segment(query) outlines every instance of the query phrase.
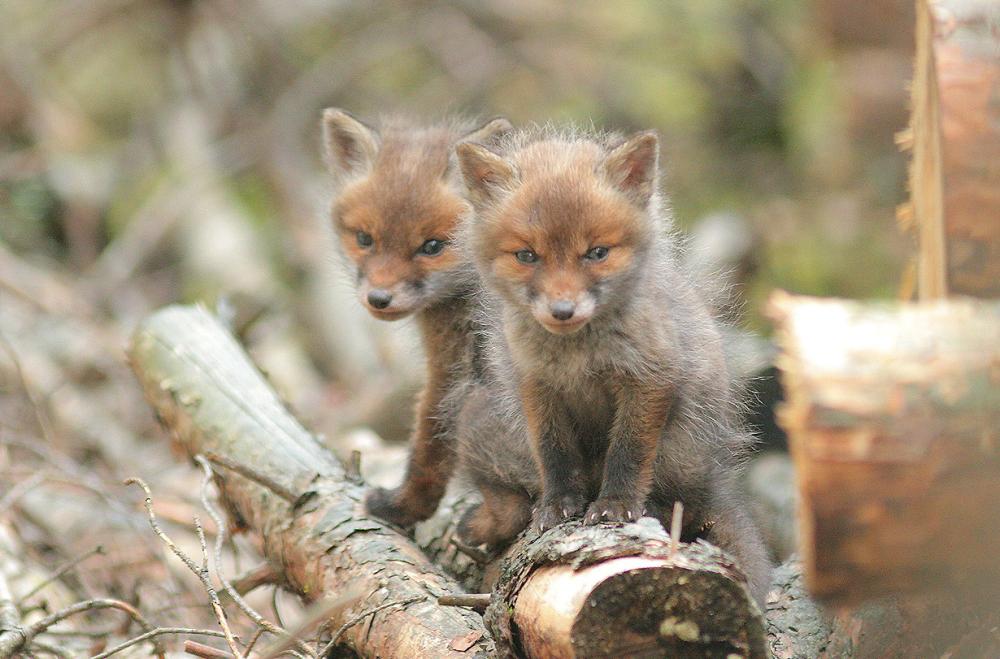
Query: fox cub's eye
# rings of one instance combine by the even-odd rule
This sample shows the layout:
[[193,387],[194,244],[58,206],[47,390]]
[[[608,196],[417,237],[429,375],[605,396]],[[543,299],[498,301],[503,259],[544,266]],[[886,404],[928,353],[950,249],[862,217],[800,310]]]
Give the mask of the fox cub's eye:
[[440,254],[446,245],[446,241],[435,239],[426,240],[419,249],[419,253],[424,255],[433,256]]
[[358,231],[356,234],[356,239],[359,246],[364,247],[368,247],[372,246],[374,241],[372,236],[366,232],[362,231]]
[[609,251],[610,251],[608,247],[598,246],[589,250],[584,256],[585,259],[592,261],[602,261],[607,258]]
[[519,262],[527,264],[535,263],[538,259],[538,257],[536,253],[529,249],[523,249],[515,252],[515,256]]

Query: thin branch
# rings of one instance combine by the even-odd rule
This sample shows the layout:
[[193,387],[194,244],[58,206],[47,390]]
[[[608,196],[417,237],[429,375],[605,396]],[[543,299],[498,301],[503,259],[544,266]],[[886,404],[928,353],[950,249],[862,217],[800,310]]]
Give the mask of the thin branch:
[[[318,602],[309,609],[300,624],[291,633],[291,638],[298,639],[303,638],[309,630],[321,623],[325,623],[360,599],[364,594],[364,589],[356,585],[349,588],[335,598],[329,598]],[[293,646],[290,638],[282,638],[261,652],[260,657],[276,657],[288,651]],[[306,656],[320,656],[314,651],[310,650]]]
[[91,658],[92,659],[105,659],[126,649],[135,645],[156,637],[167,634],[184,634],[208,636],[220,638],[225,638],[225,633],[214,630],[173,627],[165,627],[163,628],[157,628],[122,643],[114,647]]
[[[397,600],[382,604],[364,612],[342,625],[333,636],[329,642],[318,654],[319,657],[326,657],[332,649],[336,646],[344,632],[367,617],[372,616],[382,610],[395,606],[403,607],[416,602],[426,600],[426,597],[418,596],[402,600]],[[268,659],[273,655],[267,655]]]
[[447,606],[468,607],[480,611],[485,610],[489,605],[491,598],[491,593],[471,593],[469,594],[461,594],[447,595],[439,597],[437,601],[440,606]]
[[57,656],[66,659],[72,659],[72,654],[68,651],[55,645],[39,641],[36,639],[31,642],[31,650],[39,651]]
[[232,659],[233,655],[228,652],[189,639],[184,641],[184,649],[185,653],[194,656],[202,657],[204,659]]
[[96,555],[105,555],[105,550],[102,545],[98,545],[93,549],[65,563],[46,579],[37,585],[20,599],[18,603],[22,604],[46,587],[66,574],[88,559]]
[[674,555],[680,545],[683,514],[683,503],[675,500],[673,508],[670,530],[670,557]]
[[[234,590],[241,595],[246,595],[259,587],[267,585],[276,585],[282,580],[282,576],[269,562],[265,562],[239,575],[230,582]],[[227,592],[220,594],[220,598],[225,599],[224,595],[228,596],[228,589]]]
[[[102,598],[83,601],[65,608],[35,622],[23,630],[24,639],[22,645],[29,645],[36,636],[43,633],[50,627],[65,619],[78,614],[97,609],[113,608],[124,612],[146,632],[152,631],[154,629],[136,608],[126,602],[119,600]],[[157,644],[156,649],[157,655],[162,659],[164,655],[162,648]]]
[[33,389],[26,376],[16,351],[7,339],[0,333],[0,344],[8,354],[15,368],[21,387],[31,406],[40,431],[48,446],[54,445],[54,435],[51,422],[41,403],[36,397]]
[[490,558],[487,553],[475,547],[463,543],[456,537],[450,538],[450,542],[458,551],[467,556],[479,565],[485,565],[490,562]]
[[213,452],[207,452],[203,454],[206,459],[212,463],[235,472],[273,492],[293,505],[300,498],[295,493],[273,479],[227,457]]
[[0,516],[4,516],[9,509],[23,496],[46,480],[46,475],[44,471],[37,471],[31,476],[21,481],[11,488],[0,500]]
[[[246,615],[260,627],[277,636],[291,637],[289,633],[282,627],[278,626],[266,619],[250,606],[222,574],[222,550],[226,537],[226,526],[222,517],[211,504],[208,498],[208,487],[212,480],[213,475],[211,466],[206,458],[199,454],[194,457],[203,470],[204,477],[201,489],[201,503],[214,522],[218,530],[215,541],[214,550],[214,563],[216,575],[228,595],[240,609]],[[311,656],[311,650],[302,640],[296,640],[295,645],[301,650]]]
[[4,574],[0,570],[0,657],[9,657],[23,645],[27,639],[21,625],[20,615],[16,606]]
[[200,567],[175,544],[159,526],[152,508],[152,494],[147,484],[141,479],[133,477],[125,480],[124,485],[138,484],[145,492],[144,504],[146,509],[149,523],[155,533],[188,568],[200,579],[208,594],[214,611],[233,654],[238,658],[243,657],[236,645],[235,639],[226,621],[225,613],[221,606],[216,592],[209,578],[207,563],[208,559],[204,533],[199,520],[195,517],[195,522],[203,554],[203,565]]

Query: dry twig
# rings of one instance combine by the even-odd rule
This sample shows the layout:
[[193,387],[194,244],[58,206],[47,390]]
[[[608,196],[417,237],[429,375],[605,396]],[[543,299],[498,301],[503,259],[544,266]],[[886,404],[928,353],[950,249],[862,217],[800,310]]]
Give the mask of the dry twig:
[[[201,503],[215,523],[218,530],[216,537],[214,549],[214,557],[216,576],[222,584],[226,592],[236,605],[259,627],[272,634],[290,639],[291,635],[283,627],[276,625],[263,617],[246,602],[227,579],[223,575],[221,570],[222,562],[222,548],[226,538],[226,526],[221,516],[209,502],[207,494],[208,486],[212,479],[212,469],[207,459],[199,454],[194,458],[202,468],[204,475],[201,491]],[[302,641],[298,639],[293,639],[294,645],[311,657],[311,649]]]
[[171,550],[201,581],[208,594],[214,611],[225,636],[227,643],[235,656],[239,659],[243,656],[237,646],[236,641],[228,625],[224,611],[209,577],[208,566],[208,553],[203,530],[197,516],[195,522],[203,555],[203,563],[200,567],[178,547],[160,527],[153,512],[152,505],[152,494],[147,484],[141,479],[133,477],[125,480],[125,485],[138,484],[145,492],[144,504],[147,512],[149,522],[154,532]]
[[19,600],[19,604],[22,604],[46,587],[66,574],[88,559],[96,555],[104,555],[105,551],[103,546],[99,545],[93,549],[65,563],[60,567],[50,576],[36,586]]

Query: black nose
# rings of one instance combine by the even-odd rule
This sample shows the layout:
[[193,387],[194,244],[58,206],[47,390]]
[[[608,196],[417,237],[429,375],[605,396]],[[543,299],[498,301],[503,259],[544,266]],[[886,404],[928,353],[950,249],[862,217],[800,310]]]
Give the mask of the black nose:
[[384,289],[373,289],[368,294],[367,299],[369,304],[376,309],[384,309],[389,306],[392,299],[392,294]]
[[550,304],[550,312],[553,317],[558,320],[568,320],[574,315],[575,305],[573,302],[565,300],[559,300]]

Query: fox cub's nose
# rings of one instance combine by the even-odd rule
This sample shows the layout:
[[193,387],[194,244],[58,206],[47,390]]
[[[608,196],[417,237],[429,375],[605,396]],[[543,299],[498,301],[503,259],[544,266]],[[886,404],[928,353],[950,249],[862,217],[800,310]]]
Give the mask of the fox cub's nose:
[[566,300],[559,300],[550,304],[549,308],[552,316],[556,319],[561,321],[570,319],[574,315],[575,309],[575,305],[573,302]]
[[368,293],[367,298],[368,301],[371,306],[376,309],[384,309],[389,306],[392,299],[392,294],[384,289],[373,289]]

